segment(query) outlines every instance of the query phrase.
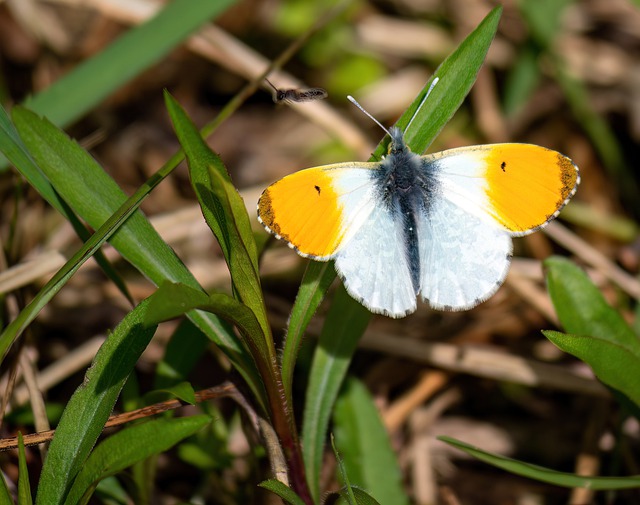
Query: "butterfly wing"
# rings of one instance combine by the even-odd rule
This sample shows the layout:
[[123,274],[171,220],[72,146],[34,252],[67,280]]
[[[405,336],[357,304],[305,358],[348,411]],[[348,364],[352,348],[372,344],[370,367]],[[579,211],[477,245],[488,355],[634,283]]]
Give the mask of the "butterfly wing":
[[510,237],[525,235],[542,227],[557,215],[575,192],[579,181],[579,171],[570,159],[554,151],[537,146],[525,144],[497,144],[450,150],[423,157],[425,169],[432,171],[437,182],[437,195],[420,222],[419,244],[421,268],[421,296],[435,308],[462,310],[470,308],[490,297],[503,282],[508,270],[512,248]]
[[379,166],[375,163],[340,163],[298,171],[274,183],[264,191],[258,203],[258,218],[269,232],[284,240],[301,255],[322,261],[333,259],[338,251],[345,245],[374,209],[373,188],[370,172]]
[[531,144],[494,144],[448,150],[423,157],[424,162],[437,172],[442,196],[483,220],[498,225],[513,236],[522,236],[538,230],[555,217],[575,193],[580,180],[578,169],[569,158],[555,151]]
[[268,187],[261,196],[258,206],[259,219],[268,231],[283,239],[301,255],[323,261],[335,259],[336,269],[349,293],[372,311],[398,317],[416,309],[416,296],[413,290],[401,232],[394,223],[391,213],[378,201],[371,172],[380,168],[380,163],[343,163],[299,171],[280,180]]
[[434,308],[442,310],[464,310],[469,309],[485,300],[495,293],[505,279],[509,267],[512,249],[512,241],[509,234],[496,225],[487,222],[468,212],[445,198],[436,198],[426,215],[419,221],[420,287],[421,297]]
[[417,305],[411,277],[409,264],[407,259],[405,238],[402,230],[394,219],[393,213],[383,204],[376,202],[368,218],[360,227],[344,248],[336,255],[336,268],[349,294],[373,312],[392,317],[402,317],[414,311]]

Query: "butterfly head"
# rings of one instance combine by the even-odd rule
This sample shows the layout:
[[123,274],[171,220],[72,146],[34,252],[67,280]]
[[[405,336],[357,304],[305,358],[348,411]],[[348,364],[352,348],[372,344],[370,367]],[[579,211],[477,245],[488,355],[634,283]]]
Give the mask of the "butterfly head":
[[391,127],[388,132],[391,138],[391,142],[389,146],[388,155],[399,154],[404,152],[409,151],[409,149],[404,140],[404,134],[400,128],[396,127]]

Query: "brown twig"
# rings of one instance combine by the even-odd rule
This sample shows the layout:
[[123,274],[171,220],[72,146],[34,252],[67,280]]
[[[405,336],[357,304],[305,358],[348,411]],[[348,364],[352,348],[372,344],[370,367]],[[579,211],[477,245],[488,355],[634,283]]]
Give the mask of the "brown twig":
[[[105,428],[115,427],[135,420],[153,416],[166,411],[171,410],[187,405],[187,403],[177,399],[172,399],[128,412],[110,416],[104,427]],[[196,403],[200,403],[214,398],[227,397],[233,398],[237,400],[238,392],[234,385],[230,383],[224,383],[224,384],[199,391],[195,393]],[[55,429],[26,435],[23,437],[25,446],[32,446],[48,442],[54,437]],[[0,439],[0,452],[17,448],[18,446],[17,437]]]

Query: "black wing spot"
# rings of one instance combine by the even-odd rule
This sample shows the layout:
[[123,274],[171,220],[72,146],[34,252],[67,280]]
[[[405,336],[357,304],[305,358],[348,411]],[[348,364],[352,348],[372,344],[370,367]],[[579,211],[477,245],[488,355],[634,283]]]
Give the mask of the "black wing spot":
[[320,186],[316,185],[314,187],[318,194],[319,196],[321,192],[321,190]]
[[504,160],[501,164],[501,168],[503,172],[506,172],[505,167],[506,169],[506,163]]

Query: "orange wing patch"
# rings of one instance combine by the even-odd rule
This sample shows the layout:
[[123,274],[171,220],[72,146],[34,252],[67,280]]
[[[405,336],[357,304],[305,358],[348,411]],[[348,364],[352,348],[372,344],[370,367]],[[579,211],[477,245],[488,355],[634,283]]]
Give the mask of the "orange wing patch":
[[541,227],[557,215],[575,192],[579,181],[579,171],[570,159],[555,151],[529,144],[497,144],[488,146],[485,157],[486,169],[485,176],[487,183],[486,192],[494,212],[494,217],[510,231],[523,234]]
[[258,204],[258,212],[260,220],[270,231],[286,241],[301,254],[317,259],[329,258],[335,251],[344,235],[343,224],[343,210],[339,204],[333,181],[327,170],[320,167],[300,171],[290,175],[274,183],[263,192]]

